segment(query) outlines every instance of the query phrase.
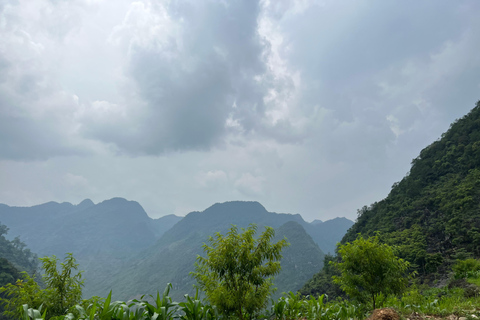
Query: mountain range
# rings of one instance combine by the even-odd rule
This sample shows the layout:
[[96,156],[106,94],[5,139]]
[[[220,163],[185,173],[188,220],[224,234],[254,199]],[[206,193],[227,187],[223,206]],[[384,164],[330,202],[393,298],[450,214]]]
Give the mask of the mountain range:
[[333,252],[336,244],[354,222],[344,218],[338,218],[323,222],[306,223],[299,214],[281,214],[269,212],[259,203],[235,201],[214,205],[204,211],[188,213],[184,218],[170,215],[155,219],[150,218],[139,203],[121,198],[114,198],[97,204],[87,199],[78,204],[50,202],[32,207],[11,207],[0,203],[0,222],[10,228],[8,238],[19,236],[31,250],[40,256],[55,255],[61,259],[68,252],[72,252],[79,262],[85,281],[84,296],[105,296],[112,288],[114,297],[124,299],[161,290],[169,282],[173,284],[179,298],[192,290],[194,282],[190,276],[197,255],[202,254],[202,244],[216,232],[225,233],[232,224],[245,228],[251,223],[257,224],[260,233],[265,225],[275,228],[278,239],[286,237],[291,245],[283,251],[282,270],[275,280],[279,293],[298,289],[322,267],[324,252]]

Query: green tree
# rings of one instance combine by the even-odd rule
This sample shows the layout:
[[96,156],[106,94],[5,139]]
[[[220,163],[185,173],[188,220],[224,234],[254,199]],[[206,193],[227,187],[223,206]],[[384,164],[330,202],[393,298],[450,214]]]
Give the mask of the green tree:
[[19,280],[14,284],[9,284],[0,288],[0,292],[4,298],[0,298],[0,304],[3,304],[5,308],[5,315],[13,319],[20,319],[23,304],[28,304],[29,307],[37,309],[42,306],[47,309],[47,314],[48,318],[65,314],[73,306],[81,301],[83,282],[81,278],[81,272],[73,273],[79,268],[73,255],[69,252],[61,264],[61,270],[57,270],[57,264],[58,260],[55,256],[40,258],[42,262],[45,273],[43,276],[43,281],[47,288],[42,290],[35,280],[29,276],[26,272],[22,272],[23,279]]
[[15,283],[9,283],[2,287],[0,287],[0,303],[3,309],[1,319],[22,319],[22,306],[26,304],[30,307],[38,309],[45,301],[44,293],[34,278],[30,277],[27,272],[22,272],[21,275],[22,279],[18,279]]
[[340,271],[341,275],[333,277],[334,282],[338,284],[349,296],[363,303],[370,302],[375,310],[379,297],[402,293],[408,285],[409,280],[414,275],[408,273],[409,263],[399,258],[395,255],[392,247],[379,242],[378,236],[374,236],[366,239],[358,235],[357,239],[351,243],[347,243],[343,245],[338,245],[338,253],[341,258],[341,262],[333,262],[333,265]]
[[240,319],[251,318],[261,309],[265,307],[269,296],[273,290],[272,277],[280,272],[281,249],[289,244],[284,239],[275,243],[271,242],[275,233],[273,228],[267,226],[264,232],[255,240],[256,225],[251,224],[248,229],[242,229],[240,234],[236,226],[232,226],[226,236],[216,232],[215,237],[209,237],[208,241],[210,245],[204,244],[205,257],[198,256],[193,275],[201,287],[205,292],[208,299],[222,313],[226,316],[236,315]]
[[78,269],[78,265],[72,253],[67,253],[63,263],[61,263],[61,270],[57,270],[57,264],[58,260],[55,256],[39,258],[43,264],[44,273],[43,280],[47,287],[45,294],[46,299],[45,304],[51,315],[64,315],[68,309],[81,301],[83,281],[81,278],[81,271],[73,275],[73,271]]

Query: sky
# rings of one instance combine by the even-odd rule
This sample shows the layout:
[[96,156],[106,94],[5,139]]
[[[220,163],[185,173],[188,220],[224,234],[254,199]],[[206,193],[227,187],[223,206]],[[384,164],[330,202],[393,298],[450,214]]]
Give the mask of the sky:
[[480,98],[480,1],[425,0],[381,1],[333,0],[319,1],[253,0],[0,0],[0,202],[12,206],[30,206],[50,201],[78,203],[88,197],[96,203],[116,196],[138,201],[153,219],[168,214],[184,215],[192,211],[202,211],[214,203],[236,200],[259,201],[269,212],[300,213],[306,220],[346,217],[355,220],[358,209],[386,197],[394,184],[408,174],[411,162],[422,149],[439,138],[452,122],[468,113]]

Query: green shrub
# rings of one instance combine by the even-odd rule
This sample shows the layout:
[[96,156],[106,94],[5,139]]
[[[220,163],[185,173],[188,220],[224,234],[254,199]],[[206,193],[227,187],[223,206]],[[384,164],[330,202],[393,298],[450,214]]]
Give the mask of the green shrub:
[[455,279],[470,278],[476,278],[478,277],[478,273],[480,270],[480,261],[476,259],[473,259],[469,258],[471,259],[461,260],[457,260],[457,262],[453,265],[452,270],[454,271],[454,275]]

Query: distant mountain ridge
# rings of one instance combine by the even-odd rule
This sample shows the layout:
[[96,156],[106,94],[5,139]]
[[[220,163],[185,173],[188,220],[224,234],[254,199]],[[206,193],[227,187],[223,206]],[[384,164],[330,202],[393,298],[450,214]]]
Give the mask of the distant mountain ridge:
[[150,218],[138,203],[120,198],[114,198],[97,204],[87,199],[78,204],[50,202],[32,207],[12,207],[5,205],[0,205],[0,223],[7,225],[10,229],[8,238],[13,239],[16,235],[20,237],[32,251],[40,256],[55,255],[62,260],[67,252],[73,253],[82,270],[84,270],[85,286],[88,290],[91,284],[122,267],[127,258],[152,245],[165,232],[182,218],[171,215],[157,219]]
[[286,249],[283,262],[284,270],[277,280],[281,290],[296,290],[309,278],[320,269],[323,262],[324,251],[331,252],[353,222],[342,217],[324,222],[306,223],[299,214],[288,214],[269,212],[258,202],[248,202],[236,201],[215,204],[201,212],[191,212],[185,218],[169,215],[152,220],[138,203],[120,198],[115,198],[96,204],[87,198],[78,204],[50,202],[32,207],[12,207],[0,204],[0,222],[10,227],[9,237],[20,235],[31,250],[40,256],[56,254],[61,259],[66,252],[72,252],[80,264],[80,268],[85,271],[85,296],[106,295],[110,289],[114,289],[114,296],[127,299],[137,294],[150,293],[163,289],[167,282],[173,283],[177,289],[188,290],[178,292],[182,295],[190,290],[194,280],[187,274],[192,270],[197,254],[202,254],[201,245],[210,236],[217,232],[225,233],[232,224],[245,228],[251,223],[256,223],[260,233],[264,226],[270,226],[276,229],[279,237],[287,236],[294,239],[290,248]]
[[89,198],[76,205],[66,202],[62,203],[52,202],[30,207],[20,207],[0,206],[0,221],[10,228],[9,237],[13,238],[19,235],[32,251],[42,255],[49,255],[53,254],[62,256],[67,252],[73,252],[78,256],[85,254],[108,252],[124,252],[141,250],[149,246],[181,218],[172,215],[156,219],[150,218],[138,202],[128,200],[121,198],[111,198],[95,205]]
[[172,296],[194,293],[192,286],[195,282],[189,274],[193,270],[196,257],[203,254],[202,244],[206,242],[209,236],[213,236],[216,231],[225,234],[232,225],[245,229],[250,223],[256,223],[259,233],[267,226],[273,227],[276,231],[276,236],[278,240],[286,236],[291,246],[283,250],[282,269],[275,282],[278,287],[278,295],[284,291],[297,290],[315,273],[322,267],[324,254],[302,225],[309,225],[299,215],[270,213],[258,202],[233,201],[224,203],[217,203],[201,212],[191,212],[169,230],[152,246],[131,260],[130,264],[114,276],[98,286],[94,291],[100,291],[100,287],[111,288],[116,297],[125,299],[159,290],[168,283],[172,283],[174,290]]

